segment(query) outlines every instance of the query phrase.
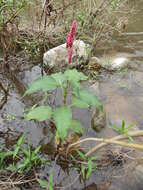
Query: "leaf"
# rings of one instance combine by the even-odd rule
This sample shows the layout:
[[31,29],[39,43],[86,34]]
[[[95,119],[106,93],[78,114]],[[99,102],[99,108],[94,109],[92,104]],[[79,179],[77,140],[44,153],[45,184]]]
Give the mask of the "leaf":
[[40,145],[34,150],[34,154],[36,154],[40,151],[41,147],[41,145]]
[[59,137],[63,140],[64,140],[67,135],[67,132],[72,120],[72,113],[70,108],[66,107],[60,107],[59,109],[58,107],[54,113],[54,119],[57,129]]
[[97,160],[97,157],[96,156],[92,156],[90,160],[93,161]]
[[18,146],[22,145],[24,142],[25,137],[24,134],[22,134],[17,143]]
[[55,80],[58,86],[62,86],[65,81],[67,80],[64,74],[60,72],[58,73],[52,74],[51,77],[53,77]]
[[86,176],[86,178],[87,180],[90,176],[92,172],[93,167],[93,163],[90,159],[88,162],[88,168]]
[[123,134],[125,131],[125,122],[126,121],[122,120],[122,125],[121,126]]
[[79,72],[75,69],[71,69],[73,70],[66,70],[64,74],[71,83],[76,84],[80,81],[85,80],[86,80],[89,78],[82,73],[83,72]]
[[48,91],[56,89],[58,86],[56,81],[53,77],[49,76],[45,76],[33,82],[28,88],[24,95],[24,96],[30,94],[32,94],[33,93],[41,90],[45,92],[46,91]]
[[77,151],[80,157],[84,160],[86,160],[86,157],[84,153],[78,150]]
[[13,156],[13,160],[17,155],[19,151],[20,147],[21,146],[17,146],[14,151]]
[[83,129],[82,125],[79,121],[75,120],[72,120],[72,121],[69,127],[71,129],[76,133],[81,134],[83,133]]
[[111,128],[117,132],[120,133],[122,133],[122,129],[119,127],[112,125],[109,127]]
[[48,186],[48,182],[45,180],[37,179],[37,180],[42,188],[47,188]]
[[82,163],[81,168],[81,172],[84,179],[85,179],[85,167]]
[[49,182],[49,186],[48,190],[53,190],[53,173],[51,169],[50,171]]
[[78,98],[74,97],[72,99],[72,106],[73,106],[84,109],[84,108],[88,108],[89,106],[87,103]]
[[27,114],[25,115],[27,116],[25,116],[27,120],[31,120],[34,119],[40,121],[42,121],[50,119],[52,114],[52,110],[51,107],[47,106],[40,106],[38,107],[37,107],[33,109]]
[[80,89],[79,92],[79,98],[83,101],[90,105],[90,106],[94,106],[101,111],[102,111],[102,105],[98,99],[95,94],[93,94],[87,90],[85,89]]

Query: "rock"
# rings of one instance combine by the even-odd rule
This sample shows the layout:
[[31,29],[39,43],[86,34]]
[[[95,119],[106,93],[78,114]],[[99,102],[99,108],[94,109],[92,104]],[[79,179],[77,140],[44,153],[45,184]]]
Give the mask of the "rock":
[[129,62],[129,59],[127,57],[123,57],[118,55],[117,56],[109,57],[110,56],[98,58],[96,57],[92,57],[89,62],[90,63],[92,63],[97,64],[104,68],[112,71],[116,71],[126,68]]
[[106,114],[104,110],[103,111],[99,111],[97,108],[96,111],[93,113],[91,121],[91,128],[97,132],[100,132],[104,127],[105,129],[106,123]]
[[[56,47],[44,53],[43,61],[44,65],[51,68],[55,67],[57,68],[61,68],[65,66],[68,60],[68,51],[70,51],[66,48],[66,44],[62,44],[62,45]],[[88,44],[87,46],[84,42],[80,40],[75,40],[74,43],[72,62],[71,66],[74,66],[80,64],[80,61],[86,61],[87,57],[88,57],[87,50]]]

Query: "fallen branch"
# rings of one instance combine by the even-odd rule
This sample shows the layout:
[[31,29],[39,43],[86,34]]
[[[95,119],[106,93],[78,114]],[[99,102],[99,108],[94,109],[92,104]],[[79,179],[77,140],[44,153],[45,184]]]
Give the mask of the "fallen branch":
[[[86,157],[87,157],[93,153],[94,152],[95,152],[104,146],[108,145],[109,144],[115,144],[125,147],[133,148],[143,150],[143,144],[129,143],[123,142],[118,140],[128,139],[128,136],[126,135],[120,135],[115,137],[114,137],[110,139],[98,138],[88,138],[81,140],[78,141],[70,145],[69,146],[67,149],[67,155],[69,150],[69,149],[74,146],[78,145],[84,142],[90,141],[103,142],[99,144],[86,153]],[[143,136],[143,130],[136,130],[138,131],[134,131],[130,132],[130,136],[132,137],[136,137]]]

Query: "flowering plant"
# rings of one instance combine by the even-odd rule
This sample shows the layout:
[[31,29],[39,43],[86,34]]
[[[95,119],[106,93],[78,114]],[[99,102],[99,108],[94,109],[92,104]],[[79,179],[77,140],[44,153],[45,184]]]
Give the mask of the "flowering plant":
[[[95,94],[93,94],[86,89],[82,88],[80,84],[80,81],[86,80],[89,78],[83,74],[84,73],[79,72],[75,69],[67,69],[64,73],[60,72],[58,73],[52,74],[49,76],[44,76],[37,80],[32,83],[29,87],[25,93],[25,95],[31,94],[40,91],[46,92],[50,91],[50,92],[55,90],[57,88],[61,88],[61,89],[63,93],[63,100],[61,105],[55,109],[49,106],[50,105],[33,106],[31,110],[26,114],[25,113],[25,118],[28,120],[36,120],[40,121],[51,120],[55,123],[56,129],[56,137],[62,141],[63,143],[69,132],[71,130],[75,132],[76,133],[82,133],[83,129],[81,124],[78,120],[73,119],[72,112],[73,107],[75,107],[83,109],[88,108],[91,106],[95,106],[99,109],[103,109]],[[74,20],[71,28],[70,31],[67,36],[66,41],[66,47],[69,48],[69,64],[71,63],[72,57],[73,45],[75,32],[77,25],[77,24],[76,20]],[[70,98],[71,102],[67,103],[67,97],[70,96]],[[70,89],[69,91],[69,87],[70,85]]]

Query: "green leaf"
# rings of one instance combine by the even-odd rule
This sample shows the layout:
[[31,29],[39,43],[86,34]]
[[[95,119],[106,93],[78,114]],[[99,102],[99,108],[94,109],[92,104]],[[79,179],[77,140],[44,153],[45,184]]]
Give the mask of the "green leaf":
[[22,135],[19,139],[17,143],[18,146],[22,145],[24,142],[25,137],[23,133]]
[[51,77],[53,77],[55,80],[58,86],[62,86],[67,79],[66,78],[64,74],[60,72],[58,73],[52,74]]
[[72,99],[72,106],[73,106],[84,109],[84,108],[88,108],[89,106],[87,103],[78,98],[74,97]]
[[37,180],[42,188],[47,188],[48,186],[48,182],[45,180],[37,179]]
[[77,151],[80,157],[84,160],[86,160],[86,157],[84,153],[78,150]]
[[72,120],[72,121],[69,127],[71,129],[76,133],[81,134],[83,133],[83,129],[82,125],[79,121],[75,120]]
[[66,70],[64,74],[71,83],[76,84],[80,81],[85,80],[86,80],[89,78],[82,73],[83,72],[79,72],[75,69],[71,69],[73,70]]
[[45,76],[33,82],[28,88],[24,95],[24,96],[30,94],[41,90],[45,92],[46,91],[48,91],[56,89],[58,86],[56,81],[53,77],[49,76]]
[[47,189],[52,190],[53,190],[53,174],[52,170],[50,170],[49,183],[49,188]]
[[85,179],[85,167],[82,163],[81,168],[81,172],[84,179]]
[[14,151],[13,156],[13,160],[17,155],[19,151],[20,147],[21,146],[17,146]]
[[54,113],[54,119],[56,126],[59,137],[63,140],[64,140],[67,135],[67,132],[72,120],[72,113],[70,108],[66,107],[60,107],[59,109],[58,107]]
[[52,114],[52,110],[51,107],[47,106],[40,106],[38,107],[37,107],[33,109],[27,114],[25,115],[27,116],[25,116],[27,120],[31,120],[34,119],[40,121],[42,121],[50,119]]
[[80,89],[79,92],[79,98],[83,101],[91,106],[94,106],[101,111],[102,111],[102,105],[95,94],[92,93],[85,89]]
[[40,151],[41,147],[41,145],[40,145],[34,150],[34,154],[36,154]]
[[122,125],[121,126],[123,134],[125,131],[125,122],[126,121],[122,120]]
[[92,173],[93,165],[93,163],[90,159],[88,162],[88,168],[86,176],[86,179],[88,179]]

